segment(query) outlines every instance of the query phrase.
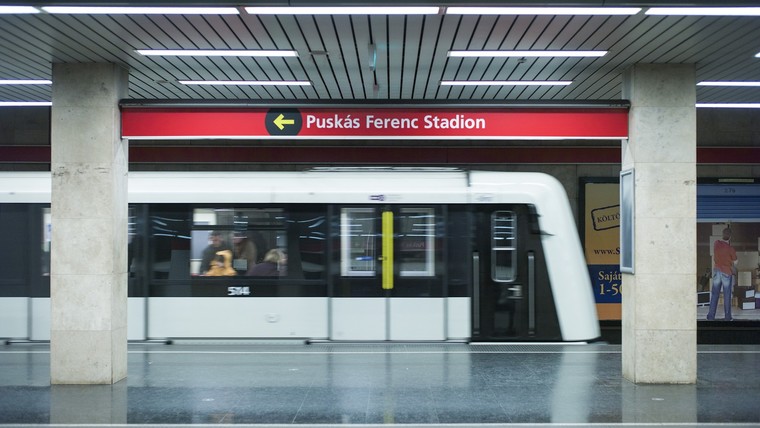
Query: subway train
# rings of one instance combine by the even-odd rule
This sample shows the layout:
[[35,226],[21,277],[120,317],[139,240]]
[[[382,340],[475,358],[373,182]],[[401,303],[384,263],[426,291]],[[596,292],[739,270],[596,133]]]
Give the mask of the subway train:
[[[457,342],[590,342],[601,336],[587,268],[569,201],[562,185],[551,176],[539,173],[472,171],[441,168],[328,168],[297,172],[129,172],[128,337],[132,341],[196,339],[333,341],[338,342],[406,341]],[[50,245],[53,225],[50,204],[51,177],[45,172],[1,172],[0,177],[0,234],[3,238],[0,263],[0,337],[9,340],[50,340]]]

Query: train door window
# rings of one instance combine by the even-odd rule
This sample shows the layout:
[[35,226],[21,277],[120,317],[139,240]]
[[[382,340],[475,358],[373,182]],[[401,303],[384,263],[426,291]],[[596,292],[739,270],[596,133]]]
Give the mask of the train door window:
[[42,255],[41,265],[42,273],[41,271],[42,276],[50,276],[50,262],[52,231],[52,221],[51,208],[47,207],[42,210],[43,225],[42,236],[43,239],[41,255]]
[[[48,251],[45,251],[45,242],[39,235],[45,232],[40,229],[40,220],[41,210],[38,204],[0,204],[0,236],[5,244],[0,249],[0,297],[39,296],[45,292],[39,284],[46,281],[42,277],[48,275],[49,268],[45,260],[49,262],[49,240],[47,245]],[[5,318],[5,313],[0,313],[0,327],[6,319],[11,321],[12,317]],[[49,208],[41,208],[50,214]],[[40,250],[41,240],[43,245]]]
[[[146,241],[144,238],[147,234],[145,221],[147,217],[147,206],[143,205],[129,205],[128,209],[127,250],[128,293],[128,297],[143,297],[148,295],[146,279],[143,274],[146,270]],[[188,268],[185,268],[185,274]]]
[[398,241],[397,259],[400,269],[400,275],[408,277],[425,277],[434,276],[435,268],[434,264],[435,256],[435,212],[433,208],[401,208],[399,213],[397,243]]
[[516,255],[517,241],[516,216],[514,212],[510,211],[495,211],[491,216],[491,247],[492,255],[491,272],[493,281],[500,282],[510,282],[515,280],[516,274]]
[[341,208],[340,231],[341,253],[341,275],[349,277],[370,277],[376,275],[376,229],[377,215],[374,208]]
[[127,270],[128,272],[133,273],[136,269],[135,264],[139,262],[142,258],[139,235],[137,229],[137,220],[136,209],[132,206],[128,206],[128,222],[127,241],[128,247]]

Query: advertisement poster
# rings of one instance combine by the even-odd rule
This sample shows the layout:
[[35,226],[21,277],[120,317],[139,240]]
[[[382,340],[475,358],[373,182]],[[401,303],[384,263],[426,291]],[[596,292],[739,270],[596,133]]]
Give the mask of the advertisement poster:
[[583,219],[585,255],[597,304],[597,310],[600,320],[621,320],[621,290],[622,280],[619,266],[620,248],[620,223],[619,184],[617,180],[609,180],[605,182],[588,182],[582,183],[582,188],[585,195],[583,211],[584,215]]
[[[699,184],[697,192],[697,273],[694,279],[698,320],[760,320],[760,184]],[[617,178],[584,179],[581,183],[581,202],[584,248],[600,320],[621,320],[621,313],[620,232],[619,182]],[[723,253],[735,253],[734,267],[735,273],[729,275],[730,286],[722,287],[723,281],[714,287],[716,247],[718,241]]]
[[[760,319],[760,267],[760,254],[757,249],[760,244],[760,222],[701,222],[697,224],[697,320],[756,320]],[[720,259],[721,246],[736,255],[731,281],[732,287],[722,288],[723,282],[716,284],[716,274],[715,270],[716,260]],[[730,305],[724,304],[727,296]]]
[[[759,278],[760,260],[759,246],[760,242],[760,222],[698,222],[697,227],[697,271],[698,275],[697,286],[697,320],[760,320],[760,282]],[[736,255],[735,266],[736,274],[731,277],[732,286],[727,289],[722,288],[722,282],[713,291],[714,271],[716,252],[721,253],[720,246],[732,249]],[[724,302],[727,295],[730,303],[727,307]],[[727,317],[726,308],[730,311]],[[711,308],[711,301],[715,302]]]
[[[697,278],[696,282],[697,296],[697,320],[756,320],[760,320],[760,219],[760,186],[755,179],[716,179],[697,185]],[[726,272],[722,276],[718,271]]]

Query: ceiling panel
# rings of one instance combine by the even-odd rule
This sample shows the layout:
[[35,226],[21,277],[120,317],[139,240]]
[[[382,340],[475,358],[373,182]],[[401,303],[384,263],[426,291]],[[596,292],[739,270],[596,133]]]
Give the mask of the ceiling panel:
[[[662,17],[640,14],[633,16],[473,16],[444,14],[421,16],[312,16],[308,15],[252,16],[243,12],[239,15],[0,15],[0,79],[50,79],[52,63],[117,62],[130,70],[130,98],[165,100],[335,101],[342,100],[399,100],[494,101],[527,100],[542,101],[620,99],[622,72],[634,63],[695,63],[698,80],[760,80],[760,17]],[[229,58],[145,57],[134,52],[142,48],[161,49],[296,49],[298,58]],[[448,58],[447,53],[450,49],[609,50],[603,58]],[[246,80],[311,80],[311,87],[187,86],[176,82],[183,79]],[[760,89],[697,87],[698,102],[760,102]],[[535,87],[490,86],[441,87],[440,80],[573,80],[568,87],[539,86]],[[0,85],[0,101],[49,101],[51,96],[50,85],[20,86]]]

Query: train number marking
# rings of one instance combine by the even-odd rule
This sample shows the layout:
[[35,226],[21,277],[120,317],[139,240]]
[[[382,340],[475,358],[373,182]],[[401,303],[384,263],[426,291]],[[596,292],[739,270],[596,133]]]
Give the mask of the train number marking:
[[250,287],[246,286],[231,286],[227,288],[228,293],[227,296],[247,296],[251,294],[250,289]]

